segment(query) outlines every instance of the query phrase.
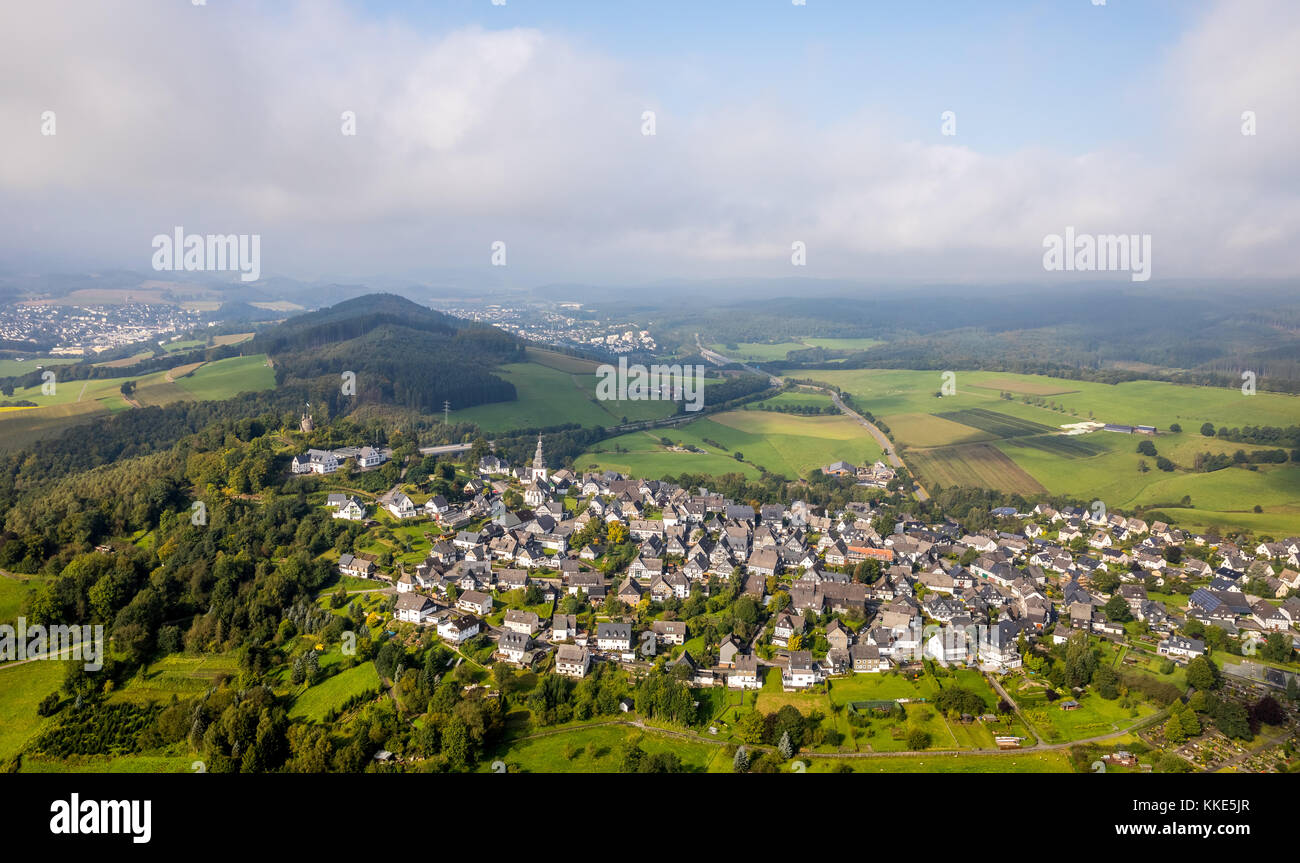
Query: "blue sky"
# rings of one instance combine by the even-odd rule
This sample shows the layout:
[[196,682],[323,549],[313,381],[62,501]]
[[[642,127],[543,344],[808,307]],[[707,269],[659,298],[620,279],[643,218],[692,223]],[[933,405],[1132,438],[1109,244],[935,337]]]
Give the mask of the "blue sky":
[[616,2],[509,0],[504,7],[478,0],[432,3],[415,0],[357,0],[351,6],[368,17],[391,20],[434,34],[467,25],[495,29],[531,26],[619,59],[644,89],[649,100],[682,115],[769,100],[787,107],[801,124],[828,124],[859,111],[887,118],[901,136],[920,141],[938,138],[941,112],[956,111],[962,143],[986,153],[1004,154],[1029,146],[1081,154],[1109,142],[1138,147],[1165,108],[1150,101],[1153,78],[1170,47],[1206,10],[1203,0],[1111,0],[1103,7],[1086,0],[918,2],[914,0],[809,0],[805,7],[782,0],[620,0]]

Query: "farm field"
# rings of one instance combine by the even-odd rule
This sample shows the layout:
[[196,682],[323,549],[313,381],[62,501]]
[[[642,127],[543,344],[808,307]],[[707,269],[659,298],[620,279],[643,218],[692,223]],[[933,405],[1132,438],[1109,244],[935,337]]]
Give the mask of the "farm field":
[[[746,461],[791,478],[805,476],[813,470],[840,459],[855,463],[871,462],[884,457],[878,445],[860,426],[842,415],[806,416],[743,409],[709,416],[678,427],[632,433],[604,441],[575,460],[584,470],[590,463],[638,476],[655,478],[689,472],[728,473],[740,470],[750,476],[758,475],[752,466],[736,461],[733,453],[740,451]],[[709,455],[671,452],[659,442],[660,437],[706,450]],[[616,446],[625,447],[629,453],[610,452]]]
[[[668,417],[675,411],[675,404],[665,401],[631,401],[601,402],[596,399],[596,374],[565,371],[535,362],[503,365],[496,373],[516,386],[516,401],[487,404],[450,412],[453,420],[476,423],[489,433],[513,429],[545,427],[569,423],[605,427],[620,425],[624,416],[630,421]],[[575,358],[543,351],[547,362],[557,364],[562,362],[583,363]]]
[[[1229,426],[1260,425],[1288,426],[1300,421],[1300,397],[1264,392],[1246,398],[1238,389],[1191,386],[1155,381],[1137,381],[1113,385],[998,372],[956,371],[956,394],[942,399],[934,397],[943,383],[939,371],[855,369],[800,370],[799,376],[830,382],[853,394],[856,402],[888,423],[890,414],[914,412],[937,413],[966,408],[986,408],[1052,426],[1089,419],[1090,411],[1097,421],[1128,424],[1150,424],[1165,430],[1174,421],[1190,432],[1206,421]],[[1022,396],[1038,396],[1065,408],[1064,413],[1024,404],[1018,400]],[[1017,398],[1009,401],[999,398],[999,391],[1013,392]]]
[[187,376],[168,382],[168,370],[140,376],[126,376],[102,379],[57,381],[54,394],[44,396],[39,385],[15,390],[13,398],[36,402],[39,407],[0,412],[0,450],[17,448],[58,433],[74,425],[90,421],[104,414],[130,409],[119,389],[127,379],[137,383],[134,398],[143,406],[168,404],[176,401],[219,399],[232,397],[242,392],[270,389],[275,385],[274,372],[266,363],[265,354],[235,357],[205,364]]
[[724,344],[710,344],[709,348],[731,359],[758,362],[784,360],[790,351],[807,349],[810,345],[795,341],[775,343],[755,343],[749,342],[735,343],[735,347],[729,347]]
[[792,391],[788,392],[782,392],[773,397],[752,404],[750,408],[756,408],[763,405],[769,405],[775,407],[812,407],[819,408],[830,407],[832,404],[828,396],[821,392],[809,391]]
[[805,338],[801,340],[805,345],[825,348],[829,350],[838,350],[859,351],[867,349],[884,343],[880,340],[869,338]]
[[[1192,528],[1250,529],[1270,535],[1300,533],[1300,465],[1292,463],[1198,473],[1189,469],[1199,452],[1228,453],[1261,448],[1200,436],[1200,424],[1292,426],[1300,423],[1300,397],[1265,392],[1247,398],[1235,389],[1187,386],[1148,381],[1111,385],[996,372],[956,372],[956,395],[935,398],[943,380],[936,371],[825,370],[800,373],[841,387],[889,426],[905,459],[927,484],[972,485],[1024,493],[1041,491],[1099,500],[1119,509],[1156,506],[1183,525]],[[1066,436],[1053,433],[1058,426],[1087,420],[1156,426],[1162,433],[1151,439],[1160,454],[1180,467],[1172,472],[1157,471],[1154,458],[1138,455],[1136,445],[1144,436],[1103,432]],[[1182,425],[1182,433],[1167,433],[1171,422]],[[1011,400],[999,397],[1002,391],[1015,394]],[[1024,398],[1043,401],[1044,405],[1025,403]],[[1150,470],[1138,471],[1143,459]],[[1191,507],[1180,504],[1188,496]]]
[[1073,773],[1067,754],[1061,751],[1027,751],[980,754],[964,754],[851,758],[820,758],[813,756],[800,759],[808,764],[807,773],[830,772],[847,763],[854,772],[890,774],[897,773]]
[[905,454],[906,461],[927,482],[933,485],[979,487],[992,488],[1011,493],[1032,494],[1045,492],[1047,488],[992,443],[977,443],[924,450],[908,450]]
[[47,368],[74,363],[76,359],[61,357],[31,357],[21,361],[13,359],[0,359],[0,377],[6,377],[24,375],[36,370],[38,366],[43,368]]

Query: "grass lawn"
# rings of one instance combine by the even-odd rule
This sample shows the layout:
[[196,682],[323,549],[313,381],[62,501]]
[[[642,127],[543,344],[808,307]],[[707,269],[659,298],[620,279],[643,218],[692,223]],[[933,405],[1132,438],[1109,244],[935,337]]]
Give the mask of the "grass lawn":
[[379,687],[381,681],[372,662],[365,662],[329,678],[313,687],[308,688],[296,698],[289,712],[290,717],[303,717],[310,720],[321,721],[330,710],[339,706],[349,698],[367,690]]
[[904,757],[882,757],[831,759],[813,757],[804,759],[810,773],[831,772],[842,764],[848,764],[855,772],[878,773],[1070,773],[1072,769],[1066,754],[1060,751],[1026,751],[1009,754],[963,754]]
[[19,773],[99,773],[106,774],[139,773],[157,774],[164,773],[194,773],[193,763],[200,758],[194,755],[125,755],[109,757],[85,756],[65,760],[46,757],[24,757]]
[[1047,742],[1056,743],[1080,740],[1119,731],[1156,712],[1158,708],[1147,702],[1140,702],[1129,708],[1124,708],[1119,699],[1111,701],[1089,692],[1077,697],[1079,708],[1065,711],[1060,705],[1065,699],[1048,703],[1041,688],[1023,684],[1013,690],[1009,685],[1008,691],[1017,702],[1025,716]]
[[40,584],[39,577],[26,577],[22,579],[4,576],[0,576],[0,623],[11,623],[16,620],[24,601]]
[[8,758],[19,752],[31,737],[46,723],[47,719],[37,715],[37,706],[48,694],[59,690],[65,675],[66,661],[43,660],[29,662],[11,667],[0,666],[0,759]]
[[[505,761],[510,772],[558,773],[562,772],[605,773],[619,773],[621,747],[626,743],[636,743],[647,753],[672,752],[679,756],[688,772],[705,772],[723,750],[722,746],[671,737],[616,724],[579,726],[543,736],[513,741],[492,751],[483,758],[479,770],[492,773],[492,762]],[[572,747],[573,758],[566,757],[567,747]],[[731,771],[729,759],[726,768]]]

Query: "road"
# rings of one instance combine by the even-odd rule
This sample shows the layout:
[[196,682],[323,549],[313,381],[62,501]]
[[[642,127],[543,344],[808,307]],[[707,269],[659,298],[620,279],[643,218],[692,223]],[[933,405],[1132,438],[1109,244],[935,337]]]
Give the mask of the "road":
[[[865,428],[872,436],[885,454],[892,467],[906,469],[914,478],[913,491],[918,501],[924,502],[930,499],[928,492],[915,478],[916,474],[909,468],[897,454],[891,441],[877,426],[844,404],[837,392],[813,385],[803,385],[828,393],[836,408]],[[772,386],[780,387],[785,384],[780,378],[772,376],[754,367],[735,361],[709,349],[703,347],[698,332],[695,336],[697,347],[703,357],[718,365],[737,364],[754,374],[767,375]]]

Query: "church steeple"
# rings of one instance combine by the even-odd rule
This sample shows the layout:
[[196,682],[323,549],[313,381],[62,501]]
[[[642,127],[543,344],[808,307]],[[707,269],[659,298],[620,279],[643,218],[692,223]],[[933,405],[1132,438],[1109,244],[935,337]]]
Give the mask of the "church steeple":
[[531,479],[533,483],[547,480],[548,473],[544,459],[542,437],[539,433],[536,451],[531,470]]

